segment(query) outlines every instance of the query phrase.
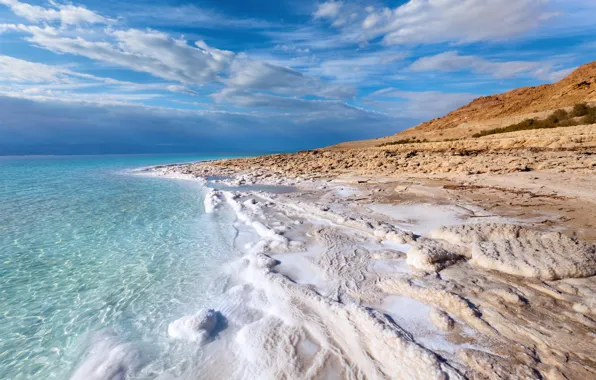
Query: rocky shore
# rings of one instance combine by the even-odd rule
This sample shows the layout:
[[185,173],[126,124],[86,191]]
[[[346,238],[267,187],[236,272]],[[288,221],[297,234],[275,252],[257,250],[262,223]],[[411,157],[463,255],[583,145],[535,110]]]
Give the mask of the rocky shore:
[[[258,254],[277,261],[266,270],[273,275],[290,279],[298,313],[308,320],[316,319],[328,327],[330,314],[312,305],[305,308],[306,299],[318,298],[332,304],[334,318],[357,329],[358,349],[344,347],[342,332],[335,329],[325,338],[312,339],[320,354],[333,342],[343,354],[328,356],[319,367],[338,372],[341,378],[354,378],[356,373],[368,378],[586,379],[596,377],[595,349],[596,309],[596,227],[594,217],[596,210],[596,156],[588,147],[575,150],[529,149],[510,150],[448,151],[390,149],[333,149],[162,167],[155,170],[195,178],[211,179],[236,188],[256,185],[292,186],[296,191],[271,195],[248,191],[235,193],[242,212],[258,209],[260,214],[277,216],[260,220],[274,231],[281,215],[287,220],[278,230],[280,236],[303,236],[308,257],[297,265],[290,265],[303,250],[268,244]],[[387,362],[402,362],[406,351],[415,346],[423,350],[411,355],[435,370],[415,373]],[[309,378],[314,366],[297,350],[294,359],[303,364],[302,370],[288,375]],[[298,322],[301,333],[312,338],[314,326]],[[357,372],[341,372],[345,364]],[[375,321],[372,325],[363,322],[364,316]],[[371,358],[373,362],[362,361],[360,355]],[[384,335],[391,330],[394,338]]]

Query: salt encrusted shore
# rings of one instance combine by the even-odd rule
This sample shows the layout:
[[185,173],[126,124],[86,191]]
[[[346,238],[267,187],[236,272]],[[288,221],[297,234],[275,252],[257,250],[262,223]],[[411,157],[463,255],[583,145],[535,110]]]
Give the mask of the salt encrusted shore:
[[[596,277],[596,248],[594,244],[594,177],[590,174],[515,171],[484,176],[409,173],[400,175],[305,175],[290,171],[282,172],[269,166],[234,165],[234,160],[153,168],[153,174],[208,180],[218,186],[207,194],[205,208],[210,214],[227,208],[236,214],[241,258],[231,265],[232,280],[226,289],[227,303],[215,305],[229,325],[221,335],[238,344],[230,346],[215,339],[201,349],[214,352],[225,348],[226,355],[215,367],[208,356],[200,365],[206,375],[224,378],[308,378],[485,379],[587,379],[596,377]],[[262,185],[282,186],[279,193],[258,191]],[[184,338],[178,325],[189,318],[175,325],[174,336]]]

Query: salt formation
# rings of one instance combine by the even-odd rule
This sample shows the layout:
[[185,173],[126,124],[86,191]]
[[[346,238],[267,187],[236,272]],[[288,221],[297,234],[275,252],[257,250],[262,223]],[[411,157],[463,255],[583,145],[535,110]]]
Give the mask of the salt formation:
[[[458,379],[462,378],[585,379],[593,377],[594,328],[596,278],[571,278],[550,282],[505,275],[501,272],[545,279],[588,276],[593,273],[594,247],[556,233],[539,233],[520,226],[500,224],[475,224],[443,228],[423,236],[404,231],[381,215],[370,213],[364,202],[339,203],[331,184],[313,181],[307,194],[285,195],[221,192],[222,198],[236,214],[238,233],[237,248],[245,255],[229,265],[223,303],[216,307],[225,315],[228,326],[220,339],[197,351],[201,377],[240,379],[318,379],[323,378],[354,379]],[[381,301],[390,298],[408,299],[393,309],[384,309]],[[295,271],[292,261],[301,265],[301,271]],[[405,263],[424,272],[405,269]],[[214,171],[213,175],[233,175]]]
[[484,332],[493,333],[493,329],[484,321],[475,306],[466,299],[457,294],[441,288],[421,286],[416,284],[414,281],[408,278],[387,280],[379,283],[379,287],[388,294],[403,296],[417,300],[445,311],[463,320],[469,325],[480,331]]
[[[228,378],[253,379],[285,378],[292,379],[342,378],[347,379],[382,379],[393,378],[416,379],[463,379],[461,375],[444,360],[414,341],[411,335],[382,314],[362,306],[356,300],[358,291],[375,286],[366,269],[370,255],[364,248],[357,248],[356,238],[340,234],[335,228],[318,228],[309,235],[323,247],[321,255],[312,262],[322,269],[326,280],[334,284],[336,291],[332,296],[321,296],[314,287],[302,285],[275,271],[278,262],[266,254],[272,250],[286,252],[291,246],[288,239],[256,219],[267,211],[268,206],[256,207],[241,196],[224,192],[226,200],[243,224],[250,227],[260,240],[248,246],[246,254],[233,265],[230,271],[244,280],[229,291],[234,294],[240,291],[243,314],[254,318],[241,325],[235,336],[235,352],[228,352],[228,356],[237,356],[241,362],[234,366],[236,373],[227,374]],[[230,313],[241,306],[226,305],[225,310],[228,321],[235,322],[239,317]],[[246,308],[259,311],[247,312]],[[285,243],[272,246],[276,242]]]
[[387,224],[383,224],[374,231],[374,236],[380,239],[394,241],[400,244],[411,244],[414,240],[414,233],[410,232],[394,228],[394,227]]
[[569,278],[581,278],[596,275],[596,246],[566,236],[558,232],[550,232],[546,233],[528,229],[518,225],[500,224],[473,224],[445,227],[431,233],[431,237],[470,247],[468,253],[471,263],[483,268],[494,270],[513,275],[546,280],[555,280]]
[[218,191],[214,189],[210,189],[206,194],[204,200],[204,206],[205,212],[209,214],[214,212],[221,202],[221,200],[220,195]]
[[246,225],[253,228],[254,230],[262,239],[260,243],[268,245],[269,248],[276,249],[289,249],[290,241],[280,233],[271,228],[267,227],[264,223],[254,219],[246,210],[247,206],[252,209],[252,213],[259,213],[261,209],[250,201],[250,206],[247,204],[242,204],[236,200],[237,196],[236,194],[229,192],[222,192],[228,204],[236,214],[237,218]]
[[197,314],[189,316],[185,316],[171,323],[168,327],[168,334],[171,338],[193,342],[204,343],[216,326],[217,322],[217,315],[215,311],[211,309],[207,310],[200,310]]
[[[246,364],[242,366],[243,376],[236,377],[249,379],[287,378],[291,379],[298,378],[312,379],[323,378],[332,371],[340,378],[353,379],[365,378],[374,379],[399,378],[410,379],[462,379],[458,372],[445,363],[432,352],[418,345],[408,333],[379,313],[364,308],[355,303],[340,303],[321,296],[311,289],[295,283],[286,277],[276,273],[270,267],[271,262],[262,258],[263,254],[249,256],[245,271],[251,284],[256,287],[252,300],[247,301],[265,312],[262,318],[241,328],[235,339]],[[306,355],[296,347],[312,346],[313,353]]]
[[454,321],[448,314],[441,310],[434,308],[430,310],[429,315],[430,319],[436,327],[444,331],[449,331],[453,330],[454,326]]
[[513,379],[536,380],[542,379],[539,373],[531,368],[518,362],[510,361],[488,353],[476,350],[461,350],[457,355],[469,366],[489,379]]
[[446,249],[436,242],[430,239],[425,239],[423,238],[418,240],[416,244],[407,253],[407,264],[412,267],[421,270],[432,272],[437,272],[454,263],[462,257],[456,253]]

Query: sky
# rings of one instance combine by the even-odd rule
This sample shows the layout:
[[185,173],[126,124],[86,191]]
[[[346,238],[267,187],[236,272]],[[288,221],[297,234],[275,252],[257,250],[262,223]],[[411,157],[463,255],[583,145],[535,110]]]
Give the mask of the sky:
[[315,148],[345,141],[390,135],[458,108],[476,97],[557,81],[579,66],[596,59],[596,0],[353,0],[333,1],[287,0],[203,0],[199,1],[99,0],[63,1],[0,0],[0,154],[61,154],[223,152],[273,152]]

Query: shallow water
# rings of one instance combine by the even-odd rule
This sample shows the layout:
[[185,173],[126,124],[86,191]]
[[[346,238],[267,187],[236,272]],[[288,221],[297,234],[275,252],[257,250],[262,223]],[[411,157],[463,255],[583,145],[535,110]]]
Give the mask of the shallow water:
[[189,356],[186,348],[167,338],[167,324],[184,315],[191,314],[208,304],[211,297],[216,297],[219,291],[210,287],[222,264],[234,256],[233,241],[236,232],[232,227],[233,216],[225,212],[206,215],[203,209],[204,188],[196,182],[130,175],[125,170],[142,166],[207,159],[216,157],[131,156],[113,157],[0,157],[0,298],[2,306],[0,317],[0,379],[68,379],[78,365],[88,342],[99,334],[126,344],[126,349],[134,350],[136,360],[144,364],[138,378],[155,378],[170,368],[179,367]]

